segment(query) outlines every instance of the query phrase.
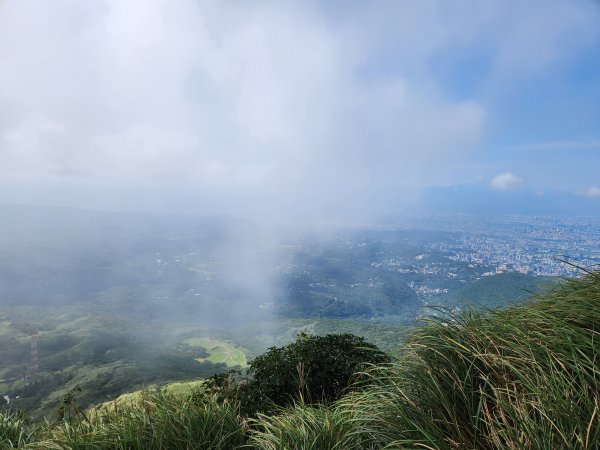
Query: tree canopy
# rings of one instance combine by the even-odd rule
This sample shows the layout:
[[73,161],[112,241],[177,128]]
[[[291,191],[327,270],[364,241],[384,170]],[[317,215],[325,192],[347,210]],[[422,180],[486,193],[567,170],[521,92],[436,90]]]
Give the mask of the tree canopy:
[[361,337],[350,334],[329,334],[325,336],[312,336],[301,333],[293,344],[283,347],[272,347],[265,353],[251,361],[246,373],[246,378],[241,380],[235,377],[235,372],[212,377],[208,385],[228,399],[234,398],[240,402],[241,411],[247,414],[268,411],[274,406],[286,406],[300,400],[309,403],[327,403],[337,399],[349,388],[355,379],[356,374],[373,364],[389,363],[391,359],[374,345],[367,342]]

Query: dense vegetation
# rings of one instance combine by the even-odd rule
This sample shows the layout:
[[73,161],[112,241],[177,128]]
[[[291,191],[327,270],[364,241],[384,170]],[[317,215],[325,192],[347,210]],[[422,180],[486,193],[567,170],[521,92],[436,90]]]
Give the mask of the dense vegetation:
[[311,336],[301,333],[295,342],[287,346],[278,348],[272,347],[264,354],[252,360],[243,379],[237,380],[234,376],[242,374],[239,370],[213,376],[207,380],[207,386],[222,399],[239,405],[240,413],[245,416],[252,416],[259,412],[272,412],[278,407],[288,406],[298,402],[310,404],[329,403],[340,398],[356,380],[352,378],[371,366],[389,363],[391,359],[375,346],[366,342],[363,338],[350,334],[331,334],[324,336]]
[[483,313],[470,310],[459,315],[433,318],[411,334],[395,362],[372,371],[368,370],[354,390],[331,404],[311,405],[300,402],[245,421],[239,413],[239,405],[231,401],[216,399],[203,390],[182,396],[148,393],[137,402],[102,409],[35,429],[17,414],[5,415],[0,422],[0,441],[5,446],[30,444],[31,448],[116,449],[145,448],[149,449],[238,448],[243,445],[259,449],[316,449],[437,448],[520,449],[597,448],[600,437],[600,370],[599,365],[600,273],[591,273],[583,278],[564,282],[560,287],[525,305],[493,310]]

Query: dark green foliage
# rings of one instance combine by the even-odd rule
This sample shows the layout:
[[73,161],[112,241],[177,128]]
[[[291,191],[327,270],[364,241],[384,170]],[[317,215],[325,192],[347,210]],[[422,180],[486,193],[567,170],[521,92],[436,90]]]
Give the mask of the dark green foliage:
[[244,414],[269,411],[275,406],[286,406],[298,401],[310,403],[328,403],[341,397],[354,380],[354,375],[372,365],[379,365],[391,362],[390,358],[375,346],[367,342],[363,338],[350,334],[331,334],[324,336],[311,336],[301,333],[295,342],[285,347],[272,347],[267,352],[250,362],[246,380],[236,381],[236,376],[240,372],[231,372],[227,375],[216,376],[209,379],[209,385],[224,397],[239,401]]

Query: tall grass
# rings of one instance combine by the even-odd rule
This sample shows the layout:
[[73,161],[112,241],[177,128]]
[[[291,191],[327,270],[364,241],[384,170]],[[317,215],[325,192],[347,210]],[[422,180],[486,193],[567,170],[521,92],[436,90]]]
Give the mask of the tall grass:
[[14,412],[10,411],[0,415],[0,449],[18,448],[23,446],[33,440],[35,432],[35,429],[29,424],[25,415],[23,412]]
[[593,273],[582,279],[565,282],[561,288],[538,298],[533,304],[481,313],[473,311],[444,319],[432,319],[410,337],[398,362],[384,374],[370,377],[371,386],[360,395],[344,399],[343,406],[357,411],[356,432],[369,435],[377,445],[396,448],[519,449],[597,448],[600,441],[600,366],[600,274]]
[[578,280],[567,281],[558,289],[540,297],[530,304],[484,312],[468,311],[456,316],[432,318],[410,336],[398,361],[388,367],[369,372],[367,384],[330,407],[315,408],[296,406],[272,417],[260,416],[250,434],[250,443],[257,449],[367,449],[371,448],[488,449],[597,449],[600,442],[600,274],[594,273]]
[[300,404],[293,407],[281,410],[279,414],[274,416],[260,415],[252,423],[249,441],[249,447],[261,450],[321,450],[325,449],[338,450],[344,450],[354,448],[369,448],[360,446],[360,436],[353,433],[353,410],[337,407],[313,407]]
[[230,449],[235,448],[244,442],[244,427],[239,418],[236,407],[227,403],[219,403],[203,396],[200,400],[193,395],[184,398],[180,396],[158,391],[144,393],[138,401],[122,406],[115,403],[113,409],[108,408],[89,414],[89,420],[81,419],[72,424],[66,421],[49,430],[44,439],[33,446],[37,449],[64,449],[77,450],[108,449],[122,450],[183,449],[189,450],[198,449]]

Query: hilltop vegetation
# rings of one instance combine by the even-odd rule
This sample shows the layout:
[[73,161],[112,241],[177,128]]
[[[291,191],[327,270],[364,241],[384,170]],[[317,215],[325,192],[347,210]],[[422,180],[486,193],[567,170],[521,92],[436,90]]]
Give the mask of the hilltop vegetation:
[[35,448],[131,448],[164,449],[221,448],[294,449],[445,448],[516,449],[596,448],[600,438],[600,369],[599,365],[600,273],[595,272],[580,279],[563,282],[561,286],[524,305],[481,312],[469,310],[457,316],[435,317],[411,333],[395,362],[366,371],[352,391],[333,403],[309,404],[299,400],[291,406],[275,408],[267,415],[260,414],[245,418],[235,401],[221,400],[203,391],[182,396],[151,392],[138,402],[83,419],[76,414],[70,420],[37,429],[30,428],[19,415],[6,415],[0,424],[0,439]]

